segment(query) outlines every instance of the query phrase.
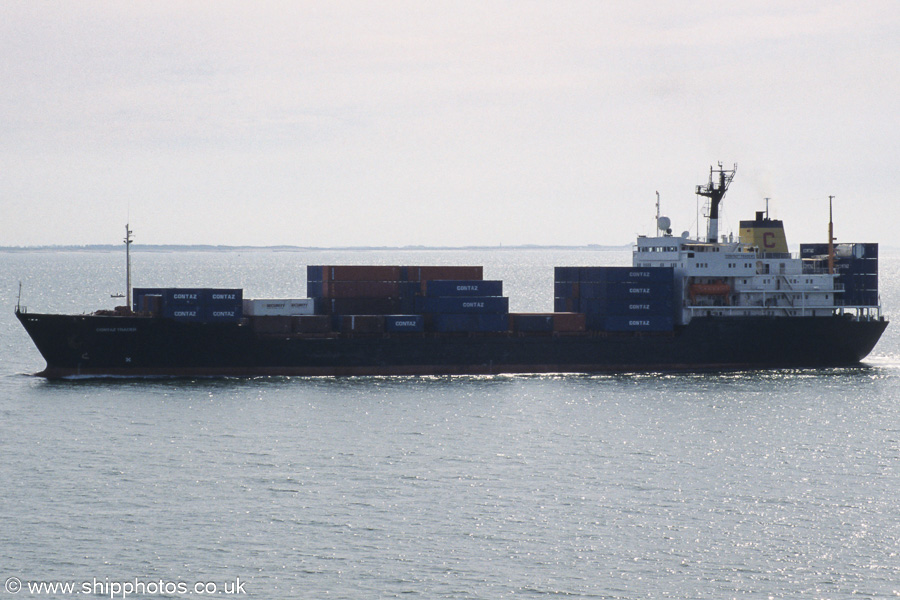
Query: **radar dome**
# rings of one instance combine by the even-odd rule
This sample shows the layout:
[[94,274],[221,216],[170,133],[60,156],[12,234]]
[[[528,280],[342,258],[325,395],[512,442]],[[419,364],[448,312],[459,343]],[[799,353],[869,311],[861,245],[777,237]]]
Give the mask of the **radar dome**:
[[671,227],[671,222],[669,218],[664,216],[662,216],[657,219],[657,225],[658,229],[665,231]]

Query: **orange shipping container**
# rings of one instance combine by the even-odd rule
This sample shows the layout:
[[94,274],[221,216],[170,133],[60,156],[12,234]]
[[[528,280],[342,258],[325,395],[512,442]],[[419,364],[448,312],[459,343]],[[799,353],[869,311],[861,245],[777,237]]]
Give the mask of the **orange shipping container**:
[[554,332],[584,332],[586,329],[586,315],[583,313],[567,312],[553,313],[553,320]]

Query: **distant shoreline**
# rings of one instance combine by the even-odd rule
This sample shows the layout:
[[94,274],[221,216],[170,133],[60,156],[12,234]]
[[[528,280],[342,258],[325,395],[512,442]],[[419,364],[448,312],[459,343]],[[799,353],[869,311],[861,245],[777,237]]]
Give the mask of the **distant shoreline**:
[[[316,252],[339,251],[480,251],[503,250],[571,250],[594,251],[620,251],[631,250],[633,244],[616,245],[545,245],[475,246],[364,246],[330,247],[270,246],[185,245],[141,245],[133,244],[132,252]],[[38,252],[124,252],[123,245],[61,245],[57,246],[40,246],[0,247],[0,252],[5,253]]]

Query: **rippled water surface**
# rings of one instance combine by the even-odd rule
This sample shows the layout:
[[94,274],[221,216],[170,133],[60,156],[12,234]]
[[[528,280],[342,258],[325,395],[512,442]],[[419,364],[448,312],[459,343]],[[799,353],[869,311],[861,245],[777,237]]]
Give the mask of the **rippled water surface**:
[[[0,581],[16,576],[26,587],[13,597],[76,597],[28,593],[27,584],[39,581],[212,583],[221,591],[240,578],[245,596],[264,598],[511,598],[879,598],[900,595],[900,335],[893,324],[862,369],[665,375],[185,380],[48,382],[29,376],[44,364],[12,314],[19,279],[31,311],[86,311],[113,305],[109,295],[124,287],[119,253],[0,253],[0,353],[0,507]],[[594,251],[499,250],[488,252],[361,252],[135,253],[135,284],[244,287],[248,296],[304,296],[306,263],[484,264],[486,278],[503,279],[514,311],[551,311],[554,264],[628,264],[629,254]],[[900,300],[900,255],[881,258],[882,296],[889,316]],[[152,594],[131,597],[197,597],[191,593]],[[93,594],[109,597],[109,586]]]

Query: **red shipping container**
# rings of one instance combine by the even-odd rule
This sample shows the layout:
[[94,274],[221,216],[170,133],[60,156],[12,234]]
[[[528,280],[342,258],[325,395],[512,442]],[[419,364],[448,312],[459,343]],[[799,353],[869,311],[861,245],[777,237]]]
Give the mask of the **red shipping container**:
[[400,296],[400,286],[399,282],[393,281],[331,281],[323,285],[323,293],[325,298],[391,298]]
[[447,280],[479,280],[483,279],[483,266],[411,266],[406,268],[408,281]]
[[331,331],[332,327],[332,318],[328,315],[308,315],[304,316],[296,316],[292,317],[292,329],[294,333],[327,333]]
[[255,316],[251,317],[252,328],[256,333],[273,334],[290,334],[292,330],[292,317],[288,316]]
[[343,281],[399,281],[401,270],[400,266],[370,265],[333,265],[323,267],[323,280],[332,282]]
[[402,313],[402,304],[399,299],[385,298],[331,298],[322,300],[317,309],[324,314],[355,315],[375,315],[398,314]]

